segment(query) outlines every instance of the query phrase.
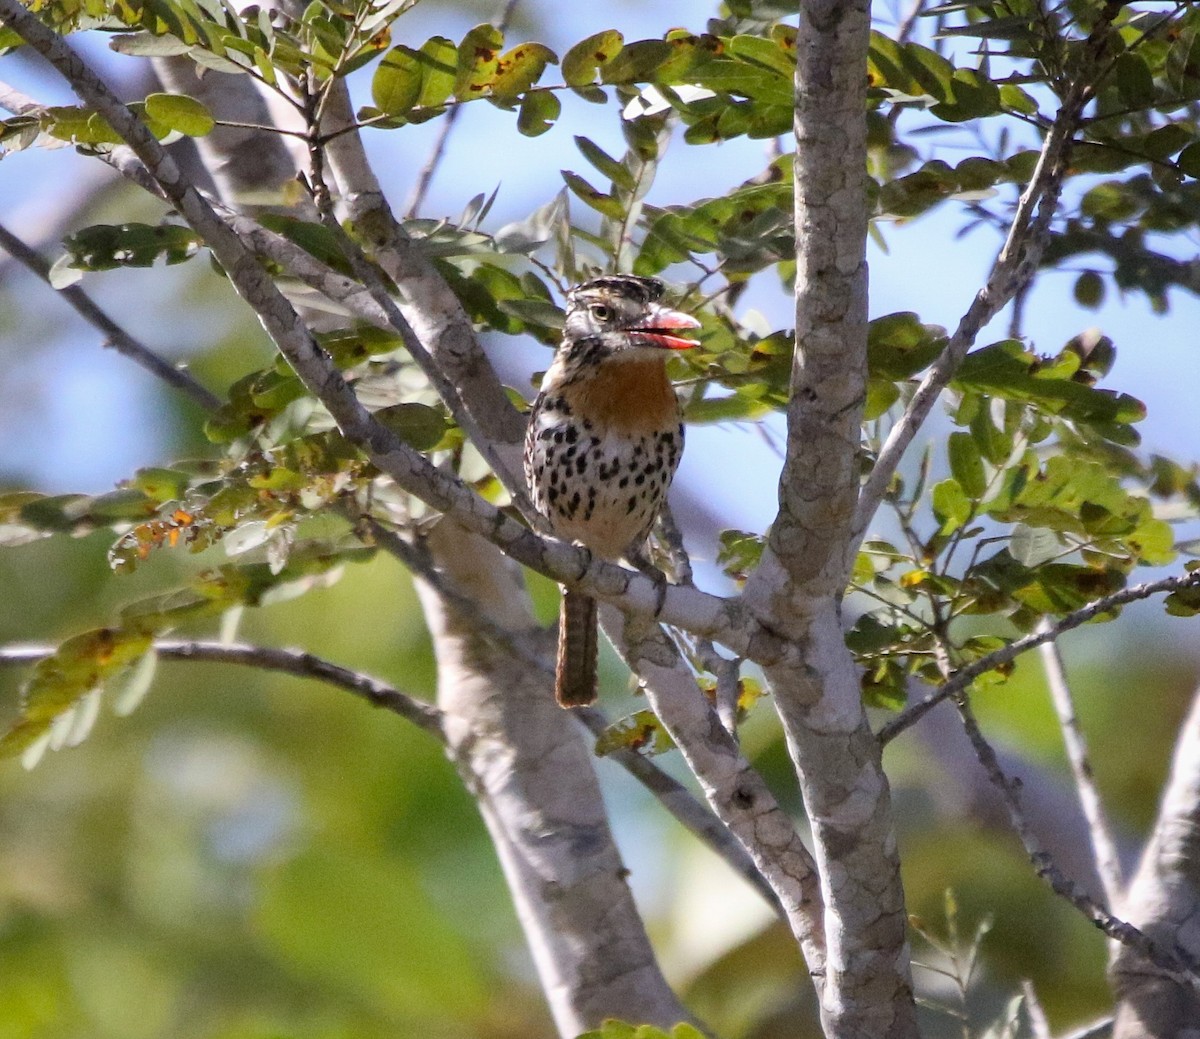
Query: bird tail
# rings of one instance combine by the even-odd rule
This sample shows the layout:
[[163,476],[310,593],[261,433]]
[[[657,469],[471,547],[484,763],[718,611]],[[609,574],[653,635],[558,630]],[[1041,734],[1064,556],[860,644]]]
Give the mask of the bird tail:
[[579,592],[564,590],[561,606],[555,690],[557,702],[563,707],[589,706],[596,698],[597,654],[598,639],[597,604],[595,599]]

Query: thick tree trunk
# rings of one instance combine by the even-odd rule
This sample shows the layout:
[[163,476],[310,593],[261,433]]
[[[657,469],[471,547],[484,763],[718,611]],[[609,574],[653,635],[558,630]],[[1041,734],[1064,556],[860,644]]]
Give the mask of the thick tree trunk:
[[827,958],[821,1013],[829,1037],[903,1037],[916,1035],[903,895],[888,786],[877,742],[864,715],[856,666],[844,642],[840,613],[858,491],[861,416],[865,398],[867,326],[865,65],[870,31],[869,0],[814,0],[803,5],[797,45],[795,189],[797,254],[796,341],[788,416],[788,448],[779,492],[780,506],[761,565],[746,587],[746,598],[761,619],[802,647],[803,662],[765,668],[800,780],[821,878]]
[[[488,642],[475,616],[463,615],[427,584],[418,584],[438,662],[438,698],[452,755],[475,798],[492,838],[560,1035],[569,1039],[611,1017],[667,1028],[689,1017],[662,976],[625,878],[627,874],[612,838],[589,751],[571,714],[555,705],[550,677]],[[427,540],[440,571],[460,590],[467,593],[487,620],[521,637],[536,630],[519,569],[489,543],[443,519]]]

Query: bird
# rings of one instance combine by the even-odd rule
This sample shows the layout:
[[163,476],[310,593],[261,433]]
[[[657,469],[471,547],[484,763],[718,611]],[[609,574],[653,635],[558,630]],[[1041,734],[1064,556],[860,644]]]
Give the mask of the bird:
[[[682,454],[684,435],[680,405],[665,368],[671,353],[700,345],[678,333],[700,327],[698,319],[663,304],[665,285],[657,278],[610,274],[581,283],[568,291],[563,335],[531,410],[524,445],[524,470],[532,503],[554,536],[585,546],[593,555],[613,562],[625,558],[644,568],[644,545],[661,510]],[[597,601],[580,591],[564,588],[561,602],[555,689],[556,701],[563,707],[587,706],[596,700]]]

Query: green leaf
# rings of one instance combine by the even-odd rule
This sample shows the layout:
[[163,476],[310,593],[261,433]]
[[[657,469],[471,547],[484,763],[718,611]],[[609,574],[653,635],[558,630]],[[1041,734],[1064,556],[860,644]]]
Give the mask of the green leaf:
[[504,43],[503,36],[497,28],[489,23],[483,23],[470,30],[459,45],[454,94],[461,100],[469,100],[483,96],[490,92],[497,73],[501,49]]
[[1194,585],[1173,591],[1163,600],[1166,611],[1169,615],[1183,617],[1191,617],[1200,614],[1200,586]]
[[407,115],[416,104],[421,93],[422,79],[422,64],[419,54],[406,46],[400,45],[392,49],[379,64],[373,76],[371,90],[373,101],[380,111],[390,116],[399,117]]
[[605,84],[629,84],[651,81],[659,69],[673,54],[673,49],[667,42],[660,40],[641,40],[625,45],[609,60],[599,67],[601,82]]
[[182,498],[191,479],[190,474],[179,469],[155,468],[139,469],[129,484],[158,504]]
[[1082,306],[1092,309],[1096,309],[1103,303],[1105,292],[1105,287],[1103,279],[1100,274],[1094,271],[1085,271],[1080,274],[1075,283],[1073,293],[1076,301]]
[[864,421],[870,421],[879,417],[885,413],[896,403],[900,396],[900,388],[896,383],[886,380],[871,378],[868,383],[863,415]]
[[395,433],[411,447],[419,451],[431,450],[440,440],[448,428],[445,419],[439,411],[426,405],[414,402],[405,402],[374,412],[374,418]]
[[727,576],[739,581],[745,580],[749,573],[759,565],[765,542],[761,535],[734,529],[720,531],[717,564],[722,567]]
[[893,657],[875,662],[874,666],[864,669],[861,680],[862,699],[865,705],[894,711],[902,710],[907,700],[908,677],[902,664]]
[[597,71],[619,54],[623,45],[623,35],[615,30],[604,30],[586,38],[570,48],[563,56],[561,68],[565,82],[572,87],[581,87],[595,83]]
[[972,504],[957,480],[950,478],[936,484],[932,490],[931,502],[934,513],[941,525],[941,534],[949,534],[961,527],[969,518],[972,512]]
[[176,56],[188,53],[191,48],[189,43],[170,35],[157,35],[145,32],[115,35],[109,41],[109,46],[113,51],[130,56],[145,57],[159,57]]
[[588,162],[611,181],[614,186],[628,192],[633,191],[635,184],[634,177],[628,168],[621,162],[608,155],[605,151],[585,136],[574,136],[574,142]]
[[652,710],[644,709],[610,724],[597,738],[594,749],[597,756],[604,756],[622,749],[634,750],[652,757],[675,748],[673,742]]
[[986,398],[970,420],[970,430],[983,458],[995,465],[1000,465],[1007,461],[1013,449],[1012,435],[1001,426],[997,426],[992,417],[989,403]]
[[525,136],[535,137],[549,130],[561,114],[561,103],[554,92],[547,90],[530,90],[525,93],[520,106],[517,123],[518,131]]
[[147,96],[145,100],[146,113],[154,120],[180,133],[193,137],[206,136],[215,126],[215,120],[205,105],[197,99],[184,95],[161,93],[155,93]]
[[1042,528],[1031,527],[1019,522],[1013,529],[1009,544],[1009,551],[1013,558],[1026,567],[1034,569],[1063,554],[1064,547],[1061,537],[1053,531]]
[[1130,51],[1126,51],[1117,56],[1113,72],[1118,91],[1126,104],[1135,109],[1139,109],[1152,103],[1155,97],[1154,77],[1145,58],[1140,54]]
[[452,41],[444,37],[434,36],[424,43],[416,56],[421,68],[421,84],[416,103],[417,107],[428,108],[439,106],[453,94],[457,73],[458,49]]
[[914,312],[899,312],[874,319],[868,325],[868,364],[872,375],[892,380],[908,379],[925,369],[939,354],[945,343],[945,330],[939,326],[923,324]]
[[93,225],[65,238],[64,244],[71,258],[71,266],[83,270],[93,271],[108,270],[123,266],[136,267],[149,267],[161,256],[168,265],[184,262],[192,257],[200,246],[200,238],[189,228],[172,224],[150,225],[139,223],[118,225]]
[[986,477],[980,450],[972,435],[966,432],[954,432],[949,436],[948,447],[949,460],[951,472],[969,498],[978,501],[983,495],[986,488]]
[[1200,140],[1184,148],[1177,160],[1180,170],[1188,176],[1200,180]]
[[513,48],[498,59],[495,78],[492,84],[492,95],[501,98],[514,98],[525,92],[538,81],[548,64],[557,64],[557,57],[552,50],[540,43],[525,43]]
[[757,64],[788,78],[794,76],[796,64],[794,49],[788,50],[775,40],[747,34],[738,34],[726,41],[726,51],[753,64]]
[[624,207],[620,201],[612,195],[602,192],[594,187],[582,177],[568,170],[562,170],[561,174],[571,192],[592,208],[606,216],[620,220],[624,214]]

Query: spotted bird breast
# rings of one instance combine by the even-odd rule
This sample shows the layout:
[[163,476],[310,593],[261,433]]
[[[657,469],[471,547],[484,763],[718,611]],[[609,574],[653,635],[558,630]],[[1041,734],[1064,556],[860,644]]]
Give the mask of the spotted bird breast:
[[546,385],[535,403],[525,443],[525,467],[535,508],[546,516],[556,536],[581,543],[603,558],[617,559],[646,539],[663,502],[682,453],[683,433],[678,402],[660,361],[602,364],[594,374],[559,385]]

